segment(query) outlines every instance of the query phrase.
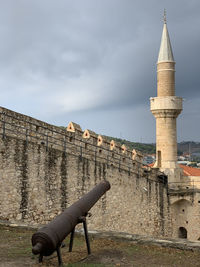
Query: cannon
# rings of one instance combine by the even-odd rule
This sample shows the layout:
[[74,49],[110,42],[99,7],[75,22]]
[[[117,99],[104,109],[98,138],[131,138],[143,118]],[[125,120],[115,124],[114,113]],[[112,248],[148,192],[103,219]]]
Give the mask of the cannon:
[[102,181],[86,194],[79,200],[73,204],[59,215],[54,218],[50,223],[40,229],[32,235],[32,251],[35,255],[39,254],[39,262],[42,262],[43,256],[49,256],[55,251],[57,251],[57,254],[59,266],[62,265],[62,259],[60,249],[62,245],[64,239],[71,233],[69,247],[69,252],[73,251],[72,250],[75,228],[78,223],[83,223],[84,230],[87,247],[88,254],[91,253],[86,221],[86,217],[89,211],[93,206],[106,191],[110,189],[110,183],[107,181]]

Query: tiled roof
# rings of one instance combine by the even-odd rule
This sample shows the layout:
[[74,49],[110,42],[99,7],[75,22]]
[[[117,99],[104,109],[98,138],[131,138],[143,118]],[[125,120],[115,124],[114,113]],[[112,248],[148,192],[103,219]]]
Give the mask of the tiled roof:
[[200,169],[192,167],[191,167],[184,165],[180,164],[180,166],[183,170],[184,175],[187,176],[200,176]]
[[[179,164],[179,165],[183,170],[184,177],[185,176],[200,176],[200,169],[198,168],[190,167],[185,165]],[[148,164],[149,167],[153,167],[154,163],[150,163],[152,164]]]
[[148,164],[149,167],[153,167],[155,163],[155,162]]

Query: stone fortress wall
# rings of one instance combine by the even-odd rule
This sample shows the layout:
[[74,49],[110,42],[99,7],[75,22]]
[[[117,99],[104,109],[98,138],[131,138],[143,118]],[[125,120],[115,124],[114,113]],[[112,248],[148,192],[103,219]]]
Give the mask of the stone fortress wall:
[[160,236],[172,236],[170,209],[170,203],[166,178],[158,169],[152,169],[142,166],[141,155],[135,151],[129,151],[125,146],[121,146],[113,141],[109,141],[89,130],[83,132],[78,124],[70,123],[66,129],[54,126],[4,108],[0,108],[0,219],[12,222],[22,222],[28,225],[36,225],[45,224],[91,189],[100,181],[106,179],[111,183],[111,188],[91,210],[92,215],[88,220],[89,230],[103,230],[127,232],[137,234]]

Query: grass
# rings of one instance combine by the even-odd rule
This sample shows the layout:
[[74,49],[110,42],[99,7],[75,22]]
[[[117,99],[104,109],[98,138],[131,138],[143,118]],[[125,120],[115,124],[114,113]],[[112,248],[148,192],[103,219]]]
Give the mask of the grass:
[[[87,263],[89,264],[85,263],[76,263],[72,264],[68,264],[63,266],[66,267],[105,267],[105,264],[93,264]],[[106,265],[106,267],[112,267],[112,265]]]
[[[66,247],[62,249],[62,257],[65,267],[96,267],[137,266],[166,266],[187,267],[200,266],[200,253],[196,251],[186,251],[169,248],[165,248],[154,246],[137,244],[125,241],[96,238],[90,237],[92,254],[88,256],[84,238],[81,236],[75,235],[74,244],[72,253],[68,253],[69,236],[65,241]],[[57,262],[56,253],[49,257],[44,257],[44,261],[41,265],[37,263],[37,257],[32,254],[31,238],[33,233],[33,231],[8,227],[4,226],[0,226],[0,266],[4,266],[4,263],[9,263],[9,266],[18,267],[34,266],[35,267],[44,266],[53,267],[58,266]]]

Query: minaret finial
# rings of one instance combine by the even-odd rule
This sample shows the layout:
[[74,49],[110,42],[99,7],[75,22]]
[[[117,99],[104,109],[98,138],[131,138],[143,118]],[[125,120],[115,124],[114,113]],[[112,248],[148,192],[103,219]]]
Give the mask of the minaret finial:
[[165,25],[167,21],[166,18],[166,9],[164,7],[164,14],[163,17],[164,23]]

